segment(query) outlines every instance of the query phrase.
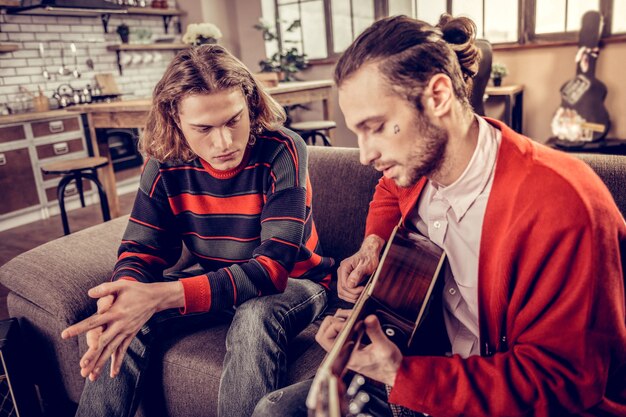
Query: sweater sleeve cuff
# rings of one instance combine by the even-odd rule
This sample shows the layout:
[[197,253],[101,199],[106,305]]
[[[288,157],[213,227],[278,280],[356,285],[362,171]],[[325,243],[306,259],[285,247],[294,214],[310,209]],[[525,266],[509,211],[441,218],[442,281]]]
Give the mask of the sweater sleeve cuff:
[[[405,357],[402,362],[400,367],[397,372],[393,387],[389,395],[388,400],[391,403],[403,406],[410,409],[424,413],[428,413],[430,410],[423,409],[423,395],[416,393],[420,391],[415,389],[416,381],[415,368],[417,364],[412,360],[416,358],[414,356],[409,359]],[[417,410],[416,408],[421,408],[421,410]]]
[[201,275],[188,278],[184,278],[180,280],[183,286],[184,294],[184,306],[180,311],[182,315],[196,312],[206,312],[210,310],[211,304],[211,290],[207,275]]

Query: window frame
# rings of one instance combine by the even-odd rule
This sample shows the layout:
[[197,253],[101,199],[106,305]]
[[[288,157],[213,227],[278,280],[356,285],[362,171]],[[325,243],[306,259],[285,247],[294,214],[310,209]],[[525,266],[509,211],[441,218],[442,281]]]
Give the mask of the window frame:
[[[518,0],[518,31],[517,42],[493,42],[494,50],[507,50],[521,48],[528,48],[577,44],[579,31],[569,31],[539,34],[535,33],[537,0]],[[334,52],[334,43],[332,25],[332,0],[322,0],[323,2],[327,54],[326,58],[308,59],[311,64],[321,64],[334,63],[341,53]],[[601,41],[609,43],[626,41],[626,33],[612,33],[612,22],[613,0],[599,0],[599,10],[603,17],[603,26]],[[389,15],[389,0],[372,0],[374,4],[374,19],[376,20]],[[280,28],[280,16],[278,0],[274,0],[275,19],[279,41],[279,46],[282,47],[282,38]],[[454,0],[446,0],[446,12],[451,13]],[[483,28],[485,16],[485,0],[482,0],[483,8]],[[298,3],[299,7],[302,2],[308,0],[293,0],[288,3]],[[351,16],[353,25],[352,4],[351,0]],[[302,42],[304,49],[304,38]],[[567,27],[567,20],[564,25]],[[568,2],[573,0],[565,0]]]

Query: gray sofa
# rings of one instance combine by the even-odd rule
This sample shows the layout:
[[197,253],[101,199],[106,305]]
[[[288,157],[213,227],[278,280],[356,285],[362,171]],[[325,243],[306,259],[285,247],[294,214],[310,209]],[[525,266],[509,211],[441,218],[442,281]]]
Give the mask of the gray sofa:
[[[19,318],[27,340],[30,367],[39,389],[47,416],[59,417],[71,414],[83,388],[83,381],[79,374],[78,360],[85,348],[83,337],[63,342],[59,336],[62,329],[93,312],[96,304],[86,296],[87,289],[107,279],[115,263],[116,251],[128,218],[123,217],[59,239],[22,254],[0,268],[0,282],[9,288],[8,307],[11,316]],[[139,414],[146,416],[211,416],[215,414],[216,399],[224,347],[225,326],[219,326],[165,342],[159,359],[154,361],[147,389],[150,393],[140,407]],[[357,250],[363,235],[367,207],[379,174],[370,168],[361,166],[358,161],[358,149],[311,147],[309,161],[311,181],[314,191],[313,208],[318,231],[325,253],[339,261]],[[312,324],[295,340],[290,352],[290,381],[294,382],[312,376],[323,354],[313,339],[318,324]],[[626,214],[626,157],[603,155],[578,155],[593,167],[612,192],[622,212]],[[194,262],[184,256],[175,268],[183,268]],[[335,297],[331,302],[331,309],[337,306],[338,301]]]

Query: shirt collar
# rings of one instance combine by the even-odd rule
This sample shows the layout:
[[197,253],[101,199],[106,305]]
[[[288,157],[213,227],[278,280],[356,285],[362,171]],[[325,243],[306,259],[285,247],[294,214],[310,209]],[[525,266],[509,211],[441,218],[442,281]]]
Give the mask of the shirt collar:
[[453,183],[446,187],[441,186],[435,187],[435,196],[447,200],[455,215],[459,222],[485,188],[492,174],[496,159],[498,147],[501,137],[501,132],[496,128],[487,123],[483,118],[476,116],[479,127],[477,144],[471,159],[468,165],[460,177]]

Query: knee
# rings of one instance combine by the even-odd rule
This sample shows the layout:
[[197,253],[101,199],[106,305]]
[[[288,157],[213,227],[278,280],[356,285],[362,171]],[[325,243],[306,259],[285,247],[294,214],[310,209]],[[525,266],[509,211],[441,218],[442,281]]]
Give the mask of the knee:
[[284,414],[286,410],[285,405],[282,400],[285,392],[284,390],[277,390],[266,395],[259,401],[254,410],[252,417],[273,417],[281,415],[285,415]]
[[306,405],[306,398],[311,387],[312,380],[307,380],[272,392],[264,396],[259,402],[254,410],[253,417],[266,417],[283,416],[288,415],[293,417],[308,416],[308,411]]
[[284,320],[284,312],[265,297],[262,297],[254,299],[248,300],[237,308],[231,327],[231,331],[245,333],[248,337],[260,332],[271,330],[276,331],[281,327]]

